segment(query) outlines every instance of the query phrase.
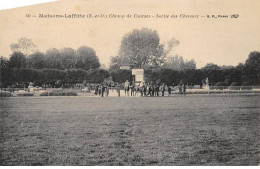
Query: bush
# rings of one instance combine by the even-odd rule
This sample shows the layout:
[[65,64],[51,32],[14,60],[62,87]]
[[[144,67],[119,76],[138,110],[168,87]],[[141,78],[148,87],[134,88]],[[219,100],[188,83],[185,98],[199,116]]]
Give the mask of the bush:
[[41,96],[77,96],[77,93],[72,91],[57,90],[53,90],[55,91],[48,92],[44,92],[39,95]]
[[0,92],[0,97],[11,97],[11,93],[3,91]]
[[18,93],[17,96],[34,96],[34,93]]

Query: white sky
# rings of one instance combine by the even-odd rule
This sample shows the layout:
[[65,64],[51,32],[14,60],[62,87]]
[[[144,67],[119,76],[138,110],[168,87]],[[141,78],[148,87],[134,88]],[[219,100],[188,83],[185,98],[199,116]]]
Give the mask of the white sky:
[[[139,0],[125,1],[115,0],[109,1],[77,0],[71,1],[65,0],[63,1],[53,2],[49,3],[0,11],[0,56],[9,57],[11,52],[10,48],[10,44],[16,42],[21,37],[26,37],[32,39],[38,47],[39,50],[44,52],[50,48],[56,48],[71,47],[76,49],[80,46],[85,45],[95,49],[101,63],[108,65],[110,61],[110,57],[117,55],[123,35],[135,29],[148,28],[156,30],[160,37],[161,43],[167,42],[172,36],[180,41],[180,45],[174,49],[173,55],[178,54],[189,60],[194,58],[199,68],[210,62],[220,65],[235,65],[246,60],[250,52],[255,50],[260,51],[260,1],[256,0],[232,0],[228,1],[224,0],[210,0],[206,1],[196,0],[179,0],[175,1],[167,0],[162,1],[148,0]],[[155,18],[145,19],[53,19],[25,18],[26,14],[36,15],[43,14],[90,14],[119,14],[123,15],[132,14],[148,14],[152,15],[161,14],[181,14],[216,15],[221,14],[226,15],[239,14],[239,18],[235,19],[228,18],[216,19],[198,18],[200,19],[157,19]]]

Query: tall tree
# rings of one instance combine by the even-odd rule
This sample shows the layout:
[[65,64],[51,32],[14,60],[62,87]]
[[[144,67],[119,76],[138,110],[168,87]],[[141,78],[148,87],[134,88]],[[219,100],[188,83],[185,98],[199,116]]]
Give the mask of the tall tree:
[[74,49],[70,48],[63,48],[60,52],[61,58],[62,56],[61,61],[61,65],[63,69],[70,69],[75,68],[75,53],[76,53]]
[[76,59],[75,64],[76,68],[81,68],[86,70],[98,68],[100,67],[100,63],[98,57],[97,58],[95,50],[89,47],[85,46],[82,46],[78,48],[76,52]]
[[120,48],[119,55],[121,61],[126,58],[132,64],[136,67],[141,67],[146,64],[153,64],[156,60],[158,58],[161,56],[160,46],[159,42],[160,40],[157,32],[153,30],[145,28],[140,29],[142,30],[138,30],[136,29],[132,31],[132,32],[125,35],[122,40]]
[[208,63],[203,67],[200,69],[204,72],[205,78],[208,77],[210,85],[215,85],[215,83],[220,82],[224,82],[225,78],[224,73],[223,75],[223,70],[217,65],[213,63]]
[[258,51],[254,51],[250,53],[244,65],[244,67],[245,71],[244,71],[248,81],[250,81],[251,84],[255,84],[259,85],[260,83],[260,53]]
[[165,63],[164,67],[167,68],[172,69],[178,71],[191,70],[195,70],[196,68],[196,63],[193,59],[191,60],[184,61],[183,57],[181,56],[176,55],[173,57],[168,57],[166,62]]
[[26,66],[26,58],[24,54],[20,52],[13,52],[11,55],[9,62],[10,69],[11,68],[18,68],[16,69],[25,68]]
[[22,38],[19,38],[17,43],[12,43],[10,46],[12,51],[15,52],[20,52],[27,56],[27,55],[32,53],[36,51],[37,49],[36,45],[34,44],[32,40],[24,37],[20,37]]
[[185,68],[183,69],[190,70],[195,70],[196,68],[196,63],[194,59],[192,59],[190,60],[185,62]]
[[166,59],[171,56],[170,54],[172,53],[174,46],[175,48],[178,44],[179,45],[180,42],[176,39],[174,37],[172,38],[165,44],[163,44],[163,49],[162,47],[163,51],[163,57]]
[[120,64],[122,60],[119,56],[112,56],[110,59],[109,71],[111,72],[114,71],[119,70],[120,66]]
[[10,74],[11,72],[9,70],[9,61],[5,58],[2,57],[4,56],[1,56],[0,61],[0,86],[1,88],[6,85],[8,85]]
[[46,67],[46,65],[45,61],[46,61],[44,53],[38,52],[36,52],[28,56],[27,61],[27,67],[30,68],[38,69],[42,69]]
[[149,67],[158,68],[162,66],[165,62],[168,55],[172,52],[173,48],[179,44],[179,41],[172,37],[166,44],[160,44],[160,39],[157,31],[151,29],[145,28],[139,29],[141,30],[135,29],[129,33],[125,35],[122,39],[120,48],[118,56],[111,57],[111,61],[109,70],[114,71],[120,68],[121,65],[131,65],[132,67],[149,69]]
[[63,68],[62,67],[62,65],[61,56],[59,50],[55,48],[50,48],[52,49],[47,50],[45,54],[46,60],[46,68],[59,69]]

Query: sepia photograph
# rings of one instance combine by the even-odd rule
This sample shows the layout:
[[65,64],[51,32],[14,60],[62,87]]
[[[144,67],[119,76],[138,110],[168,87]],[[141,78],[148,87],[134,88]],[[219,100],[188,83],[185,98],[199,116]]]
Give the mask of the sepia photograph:
[[56,0],[51,2],[15,7],[7,9],[0,9],[0,166],[207,166],[259,166],[260,160],[260,21],[259,0],[142,0]]

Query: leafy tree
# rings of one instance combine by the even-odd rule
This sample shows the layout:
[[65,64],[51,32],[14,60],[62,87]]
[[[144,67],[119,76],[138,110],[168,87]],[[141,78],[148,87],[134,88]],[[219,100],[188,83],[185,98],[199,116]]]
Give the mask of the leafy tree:
[[218,65],[212,63],[208,63],[203,67],[201,69],[204,74],[204,78],[207,78],[207,76],[209,80],[209,84],[211,85],[215,85],[215,83],[223,81],[224,77],[222,73],[223,72]]
[[160,40],[157,32],[150,29],[144,28],[140,30],[135,29],[130,33],[126,34],[122,39],[119,53],[119,57],[121,61],[125,58],[132,64],[136,67],[141,67],[146,64],[154,64],[156,61],[161,55],[161,49],[160,51],[161,45],[160,47],[159,40]]
[[180,42],[174,38],[172,38],[165,44],[163,44],[159,46],[159,50],[160,52],[159,54],[163,55],[160,57],[158,57],[159,64],[155,64],[159,66],[160,66],[164,65],[166,61],[170,58],[171,59],[170,53],[171,55],[173,48],[177,46]]
[[119,69],[121,65],[131,65],[131,67],[148,69],[152,67],[156,69],[162,66],[165,62],[168,55],[172,52],[173,48],[179,44],[179,41],[174,38],[170,39],[166,44],[160,44],[160,39],[157,31],[151,29],[145,28],[139,29],[141,30],[135,29],[129,33],[125,35],[122,39],[120,48],[118,56],[114,56],[111,58],[111,62],[109,70],[112,71]]
[[167,43],[166,46],[164,43],[163,48],[163,55],[166,57],[172,52],[173,48],[177,46],[177,44],[178,46],[180,42],[176,39],[175,38],[171,38]]
[[9,67],[9,61],[5,58],[1,57],[0,60],[0,87],[3,87],[7,85],[10,85],[10,80],[9,78],[11,74]]
[[100,67],[100,65],[98,57],[97,58],[95,50],[86,46],[82,46],[77,49],[76,54],[75,68],[81,68],[86,70],[98,68]]
[[8,59],[7,59],[2,56],[0,58],[0,65],[1,71],[3,69],[7,69],[9,65]]
[[220,69],[224,70],[228,69],[232,69],[236,67],[234,66],[230,66],[222,65],[224,66],[220,66]]
[[50,48],[52,49],[47,50],[45,54],[46,62],[46,68],[58,69],[62,69],[62,62],[61,58],[62,58],[58,49],[54,48]]
[[216,70],[221,68],[217,65],[213,63],[208,63],[203,67],[200,69],[204,69],[211,70],[209,69],[213,70]]
[[74,49],[70,48],[63,48],[60,52],[61,58],[62,56],[61,61],[61,65],[63,69],[71,69],[75,68],[75,53],[76,53]]
[[38,52],[36,52],[28,56],[27,61],[27,66],[28,68],[41,69],[46,68],[47,64],[46,66],[46,59],[44,53]]
[[184,60],[182,56],[179,57],[177,54],[176,56],[169,58],[166,64],[165,63],[166,67],[170,68],[174,70],[178,70],[179,71],[184,69]]
[[176,55],[173,57],[169,57],[165,63],[165,65],[163,67],[179,71],[190,70],[195,70],[196,68],[196,63],[193,59],[188,61],[184,61],[183,57],[181,56]]
[[185,70],[195,70],[196,68],[196,63],[194,59],[188,61],[186,61],[184,67]]
[[11,55],[10,59],[9,60],[9,64],[10,68],[16,68],[18,69],[27,67],[26,66],[26,58],[24,54],[20,52],[13,52]]
[[110,62],[109,71],[112,72],[118,70],[120,68],[120,64],[122,60],[119,56],[114,56],[110,58]]
[[260,83],[260,53],[258,51],[254,51],[250,53],[247,60],[246,61],[244,67],[245,70],[244,73],[246,77],[247,81],[249,81],[253,84],[255,84],[259,85]]
[[226,80],[225,81],[227,85],[231,84],[233,82],[238,82],[236,83],[241,84],[242,82],[242,67],[238,66],[237,67],[229,69],[222,69],[225,73],[226,75],[225,76]]
[[12,43],[10,46],[12,51],[15,52],[20,52],[24,54],[25,55],[27,55],[36,51],[37,47],[36,46],[31,39],[25,38],[26,37],[22,37],[20,38],[19,38],[17,43]]

